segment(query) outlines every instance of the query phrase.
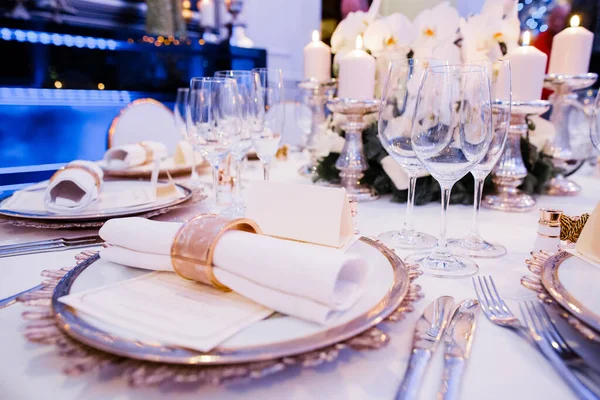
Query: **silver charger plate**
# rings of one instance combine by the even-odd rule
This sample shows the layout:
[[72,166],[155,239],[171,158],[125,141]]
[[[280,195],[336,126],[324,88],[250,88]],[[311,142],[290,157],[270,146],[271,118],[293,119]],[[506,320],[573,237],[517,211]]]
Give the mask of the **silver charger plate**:
[[[100,211],[88,211],[84,210],[78,213],[70,213],[60,214],[48,211],[46,212],[27,212],[3,208],[3,205],[10,197],[3,200],[0,204],[0,215],[16,218],[25,219],[30,219],[46,221],[91,221],[106,220],[111,218],[118,217],[137,215],[172,207],[187,201],[192,197],[192,191],[188,188],[177,183],[176,185],[180,194],[177,198],[158,200],[152,203],[135,206],[108,209]],[[104,181],[105,191],[108,186],[122,185],[122,190],[131,190],[133,185],[150,185],[149,181]]]
[[100,351],[121,357],[158,363],[192,366],[212,366],[261,362],[308,353],[331,346],[349,339],[369,330],[393,314],[398,312],[401,304],[409,292],[411,276],[408,268],[395,253],[376,241],[362,237],[354,246],[366,246],[373,257],[384,257],[376,264],[377,268],[390,268],[391,281],[385,283],[387,289],[381,299],[367,310],[348,320],[313,334],[302,335],[286,340],[276,340],[271,343],[265,342],[250,346],[233,347],[221,346],[210,352],[204,353],[188,349],[152,343],[107,331],[97,327],[102,326],[79,314],[69,307],[57,300],[70,292],[72,287],[84,271],[98,262],[99,256],[95,255],[87,259],[65,274],[54,290],[51,303],[57,327],[64,333],[77,341]]
[[[575,317],[596,331],[600,333],[600,315],[590,307],[585,305],[586,301],[585,297],[589,294],[597,295],[597,289],[590,293],[574,293],[575,285],[566,275],[566,268],[575,269],[579,269],[574,273],[586,274],[580,278],[597,284],[598,280],[586,273],[584,269],[587,267],[591,272],[596,268],[585,261],[565,251],[562,251],[548,258],[542,266],[541,273],[541,283],[555,301],[560,305],[571,313]],[[566,286],[572,287],[570,292]]]

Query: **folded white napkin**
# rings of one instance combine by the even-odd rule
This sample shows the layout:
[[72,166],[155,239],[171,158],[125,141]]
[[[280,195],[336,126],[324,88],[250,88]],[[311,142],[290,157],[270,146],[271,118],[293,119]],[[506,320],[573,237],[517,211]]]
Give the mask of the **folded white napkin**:
[[[151,161],[165,159],[168,155],[168,151],[165,145],[159,142],[146,141],[142,144],[138,143],[117,146],[110,149],[105,153],[104,159],[109,167],[120,168],[128,168],[140,165],[142,165]],[[151,159],[147,159],[149,155],[151,155]]]
[[76,160],[68,164],[64,170],[60,170],[49,183],[44,194],[44,202],[47,209],[52,211],[65,212],[76,212],[85,209],[98,199],[101,187],[98,182],[102,183],[103,175],[102,169],[92,162],[88,161]]
[[[221,237],[216,247],[213,260],[215,278],[234,291],[260,304],[282,313],[322,324],[326,324],[342,311],[351,307],[362,296],[369,266],[364,259],[327,247],[278,239],[239,231],[229,231]],[[177,223],[152,221],[141,218],[123,218],[108,220],[100,231],[100,236],[112,246],[100,251],[101,258],[128,266],[152,270],[173,271],[170,255],[171,244],[181,224]]]

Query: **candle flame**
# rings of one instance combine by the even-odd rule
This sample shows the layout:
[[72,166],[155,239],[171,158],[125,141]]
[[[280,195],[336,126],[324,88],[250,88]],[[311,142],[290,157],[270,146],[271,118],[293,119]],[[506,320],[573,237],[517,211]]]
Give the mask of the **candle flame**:
[[578,27],[580,24],[580,19],[578,15],[573,15],[571,19],[570,20],[570,26],[573,27]]
[[529,46],[530,42],[530,33],[531,32],[527,31],[523,33],[522,41],[522,45],[525,46]]
[[360,49],[359,50],[363,48],[363,39],[361,35],[358,35],[356,39],[356,49]]
[[320,40],[320,35],[318,31],[317,30],[313,30],[312,35],[312,42],[319,42]]

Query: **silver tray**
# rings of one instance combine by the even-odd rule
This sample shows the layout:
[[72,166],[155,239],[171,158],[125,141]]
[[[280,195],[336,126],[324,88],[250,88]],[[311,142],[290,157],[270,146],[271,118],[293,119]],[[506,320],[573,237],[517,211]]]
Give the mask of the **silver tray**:
[[371,246],[386,257],[393,269],[394,279],[385,297],[376,305],[366,312],[342,324],[321,332],[274,344],[267,344],[231,350],[217,348],[210,352],[204,353],[187,349],[145,343],[107,333],[88,323],[65,304],[58,302],[59,298],[68,294],[74,282],[81,273],[99,259],[98,255],[92,256],[65,274],[56,287],[52,296],[52,306],[56,324],[61,331],[79,342],[106,353],[127,358],[169,364],[206,366],[263,362],[315,351],[344,341],[360,334],[372,328],[397,311],[409,291],[411,277],[408,269],[395,253],[376,241],[362,237],[361,241]]
[[575,297],[567,291],[560,281],[558,275],[558,271],[562,263],[574,255],[564,251],[553,253],[543,251],[541,252],[532,252],[532,258],[526,260],[529,270],[535,274],[535,276],[525,276],[520,280],[523,286],[538,293],[538,297],[547,304],[554,306],[559,315],[568,321],[569,325],[576,329],[580,334],[591,341],[600,343],[600,317],[592,312],[575,299]]
[[[22,219],[30,219],[46,221],[93,221],[106,220],[111,218],[118,217],[137,215],[172,207],[188,201],[192,196],[192,190],[182,185],[176,184],[177,187],[183,191],[184,195],[176,199],[166,202],[159,202],[138,206],[117,208],[101,212],[84,214],[58,214],[50,212],[42,213],[16,211],[0,208],[0,215]],[[0,207],[9,197],[0,202]],[[129,184],[136,181],[128,181]]]

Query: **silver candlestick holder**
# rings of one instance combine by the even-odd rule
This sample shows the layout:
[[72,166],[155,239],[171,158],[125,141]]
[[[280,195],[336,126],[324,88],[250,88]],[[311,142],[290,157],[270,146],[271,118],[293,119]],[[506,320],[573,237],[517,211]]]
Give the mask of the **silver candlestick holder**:
[[301,167],[299,171],[300,175],[311,177],[316,173],[317,157],[317,147],[319,133],[326,119],[325,112],[325,106],[328,101],[332,99],[336,88],[336,79],[321,81],[314,79],[309,79],[299,83],[298,86],[304,93],[306,100],[306,104],[310,108],[311,114],[311,121],[310,130],[306,136],[304,145],[310,155],[310,159],[309,163]]
[[[566,168],[567,164],[579,161],[581,156],[574,153],[571,146],[568,125],[568,112],[577,102],[574,92],[576,90],[587,88],[595,83],[597,79],[597,74],[593,73],[570,75],[550,74],[546,75],[544,87],[554,92],[549,99],[552,106],[552,111],[550,119],[554,126],[556,133],[554,139],[543,148],[543,153],[552,157],[553,164],[557,168],[562,169]],[[582,190],[577,184],[565,178],[564,174],[559,174],[551,179],[546,190],[549,195],[565,196],[566,195],[576,195]]]
[[547,111],[550,105],[548,101],[539,100],[526,102],[511,102],[511,118],[508,138],[503,152],[493,171],[493,181],[497,189],[497,193],[486,196],[483,200],[482,205],[487,208],[511,212],[526,212],[532,210],[537,203],[534,198],[518,189],[527,175],[527,170],[523,161],[521,150],[521,137],[527,134],[528,127],[526,117],[532,115],[540,115]]
[[378,197],[373,188],[360,182],[360,181],[368,167],[368,163],[364,153],[364,149],[362,139],[362,131],[367,127],[367,123],[363,120],[365,115],[373,113],[377,111],[379,107],[379,100],[356,100],[344,98],[336,98],[327,102],[327,106],[332,112],[345,116],[341,126],[345,133],[345,143],[342,151],[335,164],[340,173],[341,182],[340,186],[345,188],[350,198],[359,201],[368,201],[377,199]]

